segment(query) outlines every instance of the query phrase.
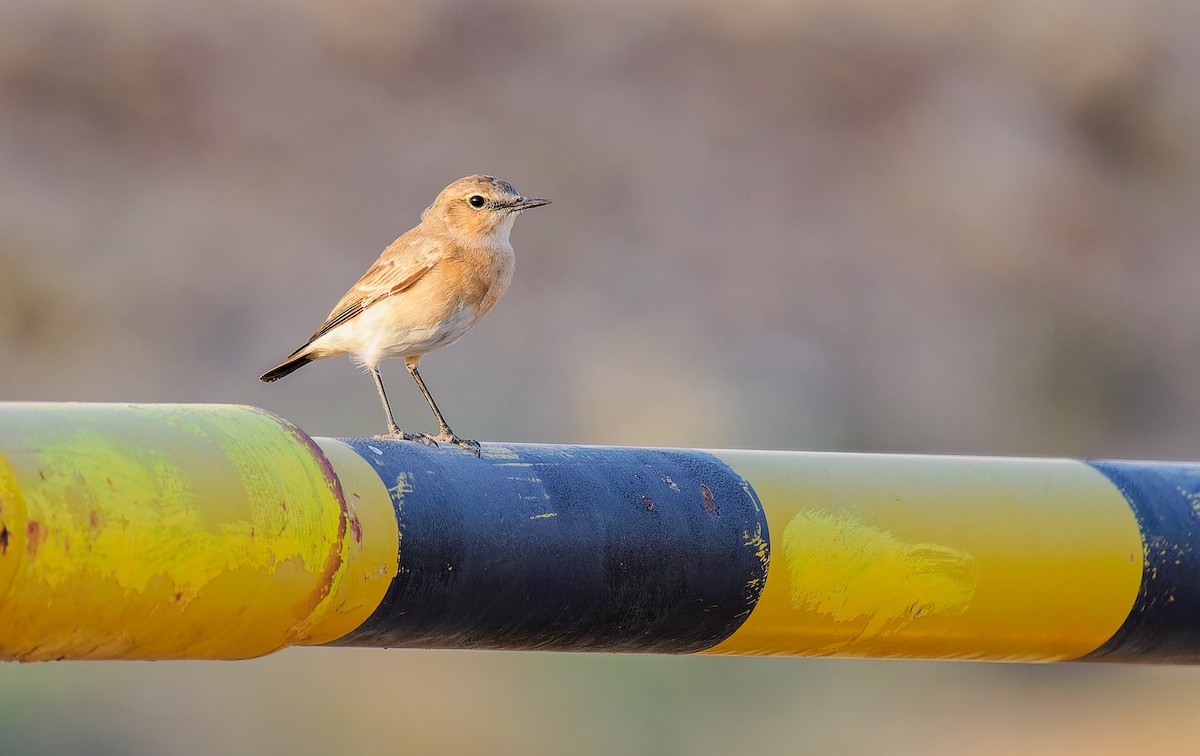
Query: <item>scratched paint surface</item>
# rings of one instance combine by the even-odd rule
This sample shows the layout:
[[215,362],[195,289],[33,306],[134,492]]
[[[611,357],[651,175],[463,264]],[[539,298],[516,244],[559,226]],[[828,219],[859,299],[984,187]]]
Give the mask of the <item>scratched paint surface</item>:
[[716,453],[752,484],[762,503],[773,538],[770,567],[762,597],[746,623],[712,653],[1059,661],[1082,656],[1106,641],[1124,621],[1137,594],[1141,578],[1142,548],[1138,525],[1119,491],[1095,471],[1078,461],[952,457],[723,451]]
[[[978,578],[978,563],[968,553],[932,543],[905,543],[884,530],[868,525],[854,516],[817,512],[799,512],[784,530],[782,548],[791,586],[790,598],[793,609],[818,612],[836,622],[852,623],[861,629],[856,641],[892,634],[922,616],[963,613],[975,595]],[[819,650],[823,653],[837,653],[850,645],[842,641]]]
[[[342,570],[347,515],[335,481],[297,431],[278,419],[248,407],[0,404],[0,455],[12,472],[0,490],[0,514],[12,536],[0,562],[12,581],[0,598],[0,658],[31,660],[60,658],[234,658],[258,655],[282,647],[331,593]],[[25,510],[11,518],[9,508]]]

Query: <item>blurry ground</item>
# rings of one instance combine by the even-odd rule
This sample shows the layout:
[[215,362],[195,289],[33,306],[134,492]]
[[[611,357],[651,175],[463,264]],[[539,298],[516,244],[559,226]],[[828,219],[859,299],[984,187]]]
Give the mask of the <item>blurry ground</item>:
[[[311,332],[348,286],[449,180],[489,171],[555,203],[517,223],[517,279],[494,313],[458,345],[429,357],[422,370],[456,430],[486,439],[701,446],[939,451],[1200,459],[1200,254],[1200,6],[1179,2],[926,0],[904,3],[763,0],[426,2],[0,0],[0,399],[248,402],[275,411],[317,435],[369,435],[383,428],[372,384],[342,359],[318,363],[271,387],[255,379]],[[300,649],[246,664],[70,664],[0,667],[0,753],[307,753],[395,751],[544,753],[793,752],[801,746],[900,753],[1120,751],[1174,747],[1173,726],[1200,705],[1200,670],[366,651]],[[432,431],[432,421],[403,369],[384,367],[401,424]]]

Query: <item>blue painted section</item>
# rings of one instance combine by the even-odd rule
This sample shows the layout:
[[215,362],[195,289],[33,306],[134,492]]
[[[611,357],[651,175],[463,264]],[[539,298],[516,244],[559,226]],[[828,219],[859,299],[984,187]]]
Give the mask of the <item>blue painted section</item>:
[[1122,492],[1130,504],[1142,532],[1145,558],[1140,592],[1128,618],[1111,639],[1083,659],[1110,661],[1200,662],[1200,466],[1174,463],[1089,461],[1091,465],[1108,477]]
[[715,456],[695,451],[540,445],[484,445],[481,459],[454,449],[436,449],[413,442],[342,438],[374,466],[391,492],[400,530],[399,571],[380,606],[360,628],[331,645],[690,653],[710,648],[734,633],[754,607],[766,578],[767,523],[749,484]]

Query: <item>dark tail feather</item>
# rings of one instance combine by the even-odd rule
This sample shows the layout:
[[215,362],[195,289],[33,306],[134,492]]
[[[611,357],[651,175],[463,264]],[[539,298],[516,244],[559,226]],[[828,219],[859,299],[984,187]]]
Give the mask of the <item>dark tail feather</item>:
[[263,382],[272,382],[286,376],[302,367],[308,363],[317,359],[309,354],[292,355],[281,364],[263,374],[259,379]]

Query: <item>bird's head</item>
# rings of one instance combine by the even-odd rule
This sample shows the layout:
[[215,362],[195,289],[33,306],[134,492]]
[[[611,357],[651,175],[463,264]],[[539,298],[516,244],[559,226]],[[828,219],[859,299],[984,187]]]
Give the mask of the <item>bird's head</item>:
[[523,197],[511,184],[491,176],[473,175],[455,181],[443,190],[422,215],[422,224],[440,224],[456,234],[487,240],[506,241],[516,216],[525,210],[550,203],[547,199]]

